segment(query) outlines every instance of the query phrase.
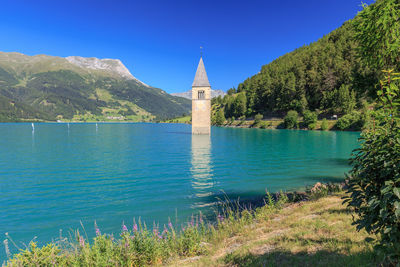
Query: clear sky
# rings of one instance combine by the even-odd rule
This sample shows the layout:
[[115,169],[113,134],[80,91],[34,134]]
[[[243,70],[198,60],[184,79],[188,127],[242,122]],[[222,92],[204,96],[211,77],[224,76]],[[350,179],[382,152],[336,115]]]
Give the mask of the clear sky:
[[[317,40],[340,26],[346,21],[354,17],[361,8],[361,0],[305,0],[301,1],[283,0],[181,0],[145,0],[141,1],[125,0],[24,0],[2,0],[0,6],[0,51],[9,52],[14,51],[30,55],[43,54],[63,57],[72,55],[103,58],[118,58],[124,63],[134,76],[146,83],[165,90],[170,93],[190,90],[199,58],[199,47],[204,46],[204,62],[213,89],[221,89],[225,91],[258,72],[263,65],[294,49]],[[372,0],[362,1],[370,4]]]

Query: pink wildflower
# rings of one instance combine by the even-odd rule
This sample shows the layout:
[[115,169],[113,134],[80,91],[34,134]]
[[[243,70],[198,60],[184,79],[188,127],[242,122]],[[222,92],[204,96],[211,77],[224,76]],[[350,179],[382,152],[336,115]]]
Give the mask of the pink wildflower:
[[97,225],[96,220],[94,223],[96,234],[96,236],[100,236],[101,234],[101,233]]
[[85,245],[85,241],[83,237],[81,236],[79,236],[79,243],[81,247],[84,247]]

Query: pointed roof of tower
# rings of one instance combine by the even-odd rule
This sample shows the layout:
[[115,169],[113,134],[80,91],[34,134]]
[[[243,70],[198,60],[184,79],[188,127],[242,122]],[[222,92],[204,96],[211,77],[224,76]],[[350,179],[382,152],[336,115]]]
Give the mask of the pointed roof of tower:
[[209,83],[206,71],[204,65],[202,57],[201,57],[199,62],[195,77],[193,82],[192,87],[210,87],[210,83]]

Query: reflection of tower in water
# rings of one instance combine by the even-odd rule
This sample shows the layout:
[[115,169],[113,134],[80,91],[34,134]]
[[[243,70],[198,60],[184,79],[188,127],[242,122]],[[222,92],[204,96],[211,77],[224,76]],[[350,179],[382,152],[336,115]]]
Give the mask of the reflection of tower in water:
[[207,198],[212,195],[212,187],[214,186],[214,182],[211,171],[210,160],[211,143],[209,135],[192,135],[192,146],[191,161],[192,165],[191,169],[192,179],[192,186],[194,190],[194,197],[196,198],[195,207],[201,207],[211,205],[213,201]]

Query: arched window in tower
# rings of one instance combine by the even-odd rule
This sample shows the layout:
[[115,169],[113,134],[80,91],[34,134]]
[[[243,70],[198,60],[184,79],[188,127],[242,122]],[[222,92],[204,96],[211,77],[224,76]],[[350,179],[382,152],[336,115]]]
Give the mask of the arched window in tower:
[[198,93],[198,99],[205,99],[205,94],[204,90],[199,90]]

